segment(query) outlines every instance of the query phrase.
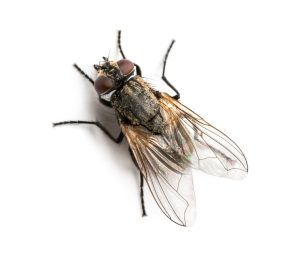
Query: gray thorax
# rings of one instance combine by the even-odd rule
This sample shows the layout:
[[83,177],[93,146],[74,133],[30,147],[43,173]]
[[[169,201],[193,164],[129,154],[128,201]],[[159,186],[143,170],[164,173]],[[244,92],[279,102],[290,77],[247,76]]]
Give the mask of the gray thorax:
[[162,132],[163,125],[163,121],[160,112],[160,105],[158,100],[152,89],[151,89],[141,77],[136,76],[125,83],[122,88],[118,90],[113,94],[111,98],[111,102],[113,107],[117,112],[121,119],[133,125],[141,125],[145,127],[152,132],[158,134]]

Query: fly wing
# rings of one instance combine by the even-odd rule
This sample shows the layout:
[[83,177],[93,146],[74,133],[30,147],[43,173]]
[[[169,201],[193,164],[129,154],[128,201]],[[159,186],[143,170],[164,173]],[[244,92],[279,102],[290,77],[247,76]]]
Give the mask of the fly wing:
[[187,130],[192,141],[194,148],[192,159],[193,163],[193,167],[198,168],[205,172],[213,175],[236,179],[240,179],[246,176],[248,169],[248,165],[245,157],[243,153],[236,143],[232,141],[229,137],[217,129],[207,122],[201,117],[185,106],[165,93],[161,93],[160,103],[163,108],[168,108],[170,113],[173,114],[173,118],[180,119],[181,126]]
[[139,169],[142,173],[155,200],[161,210],[169,219],[178,224],[183,226],[187,226],[191,224],[195,217],[195,200],[192,175],[189,160],[187,160],[182,149],[180,152],[176,151],[176,147],[172,147],[163,135],[154,135],[145,128],[141,126],[136,126],[121,124],[122,130],[126,137],[138,165]]

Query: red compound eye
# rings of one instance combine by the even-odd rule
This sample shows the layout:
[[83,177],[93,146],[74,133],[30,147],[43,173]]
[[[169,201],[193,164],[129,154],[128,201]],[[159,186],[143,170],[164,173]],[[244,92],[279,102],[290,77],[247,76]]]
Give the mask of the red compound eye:
[[126,76],[133,72],[134,68],[134,64],[130,61],[126,59],[122,59],[122,60],[117,61],[117,64],[122,74],[122,75]]
[[106,92],[112,88],[113,87],[113,83],[112,83],[111,79],[108,78],[104,76],[99,76],[95,81],[94,86],[96,91],[100,94],[102,94]]

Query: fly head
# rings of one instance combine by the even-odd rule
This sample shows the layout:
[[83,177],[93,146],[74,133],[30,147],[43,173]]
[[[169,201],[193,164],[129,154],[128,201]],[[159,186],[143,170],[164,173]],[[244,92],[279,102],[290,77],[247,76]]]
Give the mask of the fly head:
[[125,80],[126,81],[133,75],[135,68],[134,64],[129,60],[125,59],[123,59],[116,61],[110,61],[106,58],[104,56],[104,63],[103,63],[99,65],[94,65],[94,67],[97,71],[97,78],[95,81],[94,85],[95,89],[99,95],[102,95],[107,94],[115,90],[124,84]]

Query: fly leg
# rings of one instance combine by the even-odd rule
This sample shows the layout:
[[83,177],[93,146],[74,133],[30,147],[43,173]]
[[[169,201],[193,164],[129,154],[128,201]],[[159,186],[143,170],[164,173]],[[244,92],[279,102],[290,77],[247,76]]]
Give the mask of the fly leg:
[[61,125],[78,124],[86,124],[95,125],[100,129],[113,141],[118,144],[122,142],[124,135],[121,131],[117,137],[115,137],[99,122],[87,121],[65,121],[61,122],[53,123],[53,127],[55,127]]
[[[87,75],[75,62],[73,65],[76,70],[84,77],[89,80],[92,85],[94,86],[94,80]],[[111,108],[112,106],[110,102],[111,101],[108,101],[104,99],[102,99],[99,95],[99,101],[104,105]]]
[[143,188],[144,184],[144,179],[143,175],[140,170],[135,158],[131,149],[129,147],[129,151],[132,159],[135,165],[139,170],[140,174],[140,195],[142,211],[142,217],[147,216],[145,208],[144,196],[144,192]]
[[94,85],[94,80],[87,75],[75,62],[73,65],[73,66],[82,76],[89,80],[92,85]]
[[166,65],[167,61],[170,51],[173,46],[174,42],[175,44],[175,39],[174,41],[173,39],[165,55],[163,65],[163,69],[162,78],[165,83],[176,93],[176,95],[172,97],[177,100],[180,98],[180,94],[176,88],[169,82],[165,75]]
[[[121,29],[120,31],[119,29],[118,34],[117,40],[118,48],[121,54],[123,59],[126,59],[125,55],[122,49],[121,42]],[[138,65],[134,63],[134,64],[136,68],[136,73],[138,76],[142,76],[142,72],[140,67],[138,66],[140,65]]]
[[112,105],[110,101],[103,99],[99,96],[99,99],[100,103],[110,108],[112,108]]
[[123,59],[125,59],[126,58],[124,53],[122,49],[121,42],[121,30],[118,31],[117,43],[118,47]]

